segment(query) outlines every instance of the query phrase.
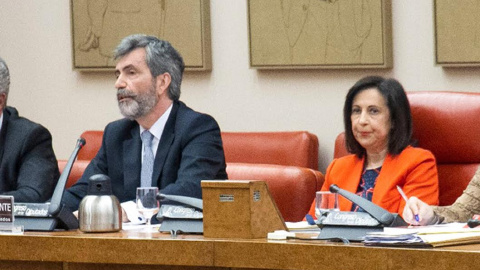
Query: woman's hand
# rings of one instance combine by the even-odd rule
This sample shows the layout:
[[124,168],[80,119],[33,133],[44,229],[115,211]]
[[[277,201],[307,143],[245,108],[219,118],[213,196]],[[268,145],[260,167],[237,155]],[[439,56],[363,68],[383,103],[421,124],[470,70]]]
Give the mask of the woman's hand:
[[430,225],[435,223],[437,219],[433,211],[433,208],[416,197],[413,196],[409,198],[403,211],[403,217],[406,222],[415,225]]

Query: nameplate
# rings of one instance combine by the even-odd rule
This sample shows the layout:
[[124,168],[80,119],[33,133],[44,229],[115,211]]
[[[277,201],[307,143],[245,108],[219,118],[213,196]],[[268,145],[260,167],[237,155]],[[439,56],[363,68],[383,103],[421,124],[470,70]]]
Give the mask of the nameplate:
[[14,206],[14,215],[17,216],[38,217],[49,217],[48,210],[50,203],[15,203]]
[[165,218],[178,219],[203,219],[203,214],[202,212],[197,210],[192,207],[183,206],[179,205],[169,205],[163,204],[160,208],[159,212],[157,215],[157,219]]
[[220,194],[219,197],[219,202],[234,202],[235,198],[234,200],[234,195],[230,194]]
[[14,219],[13,214],[13,204],[14,200],[13,196],[0,196],[0,224],[13,224]]
[[370,215],[364,212],[353,212],[331,211],[326,217],[320,218],[317,222],[319,226],[337,225],[338,226],[378,226],[380,223]]

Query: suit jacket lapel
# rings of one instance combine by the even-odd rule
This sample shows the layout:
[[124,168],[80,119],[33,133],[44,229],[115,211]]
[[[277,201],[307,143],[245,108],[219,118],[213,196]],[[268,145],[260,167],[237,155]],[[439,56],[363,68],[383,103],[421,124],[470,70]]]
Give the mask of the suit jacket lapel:
[[126,197],[135,197],[136,192],[136,188],[140,186],[141,157],[141,141],[139,133],[139,127],[137,123],[130,131],[130,135],[123,143],[123,149],[124,169],[123,167],[124,175],[124,187],[125,193],[129,193],[130,196]]
[[7,128],[8,124],[9,114],[4,108],[3,113],[3,121],[0,133],[0,161],[2,160],[4,152],[6,137]]
[[170,114],[165,126],[161,137],[158,146],[155,158],[152,179],[152,186],[156,186],[160,187],[159,178],[161,174],[166,158],[175,136],[175,125],[179,104],[178,102],[173,102],[173,106]]
[[377,204],[381,203],[380,199],[385,197],[388,192],[392,189],[392,184],[396,182],[395,177],[396,173],[394,172],[399,170],[399,167],[394,164],[395,157],[393,157],[388,153],[382,165],[381,170],[376,180],[373,194],[372,198],[372,202]]
[[[342,181],[340,186],[344,189],[353,193],[356,193],[361,179],[364,167],[365,158],[360,158],[362,159],[355,158],[355,163],[352,163],[353,167],[345,168],[347,176],[337,181]],[[341,209],[348,209],[345,211],[349,211],[352,207],[352,202],[346,199],[342,196],[338,196],[339,200],[339,205]]]

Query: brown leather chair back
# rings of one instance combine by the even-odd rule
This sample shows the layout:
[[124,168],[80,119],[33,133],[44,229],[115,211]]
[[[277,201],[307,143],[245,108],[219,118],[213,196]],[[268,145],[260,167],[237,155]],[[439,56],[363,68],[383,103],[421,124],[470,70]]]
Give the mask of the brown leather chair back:
[[81,138],[82,137],[86,140],[86,144],[80,150],[77,157],[77,160],[92,160],[96,155],[101,146],[102,143],[103,131],[99,130],[87,130],[81,134]]
[[[84,171],[90,162],[89,160],[76,160],[74,163],[66,184],[65,188],[69,188],[79,180],[83,174]],[[58,164],[60,172],[63,172],[67,162],[67,160],[58,160]]]
[[[318,151],[319,145],[317,136],[311,133],[304,131],[295,131],[293,132],[222,132],[221,134],[226,158],[226,162],[251,163],[272,164],[294,166],[304,167],[318,170]],[[99,130],[87,130],[80,135],[86,140],[86,144],[79,152],[78,159],[83,160],[90,160],[94,158],[100,147],[102,142],[103,131]]]
[[[296,222],[302,220],[308,212],[311,204],[314,199],[316,191],[320,189],[323,184],[324,178],[322,173],[312,169],[300,167],[265,164],[227,163],[227,173],[231,179],[240,180],[262,180],[266,181],[269,190],[277,206],[285,221]],[[80,179],[89,162],[85,160],[77,160],[74,164],[67,181],[66,188],[70,187]],[[66,165],[67,160],[58,160],[59,170],[62,172]]]
[[[299,221],[303,219],[309,208],[315,196],[315,192],[321,188],[324,180],[323,174],[318,171],[318,140],[315,135],[304,131],[296,132],[221,132],[227,164],[227,171],[229,179],[242,180],[265,180],[283,216],[286,221]],[[103,131],[95,130],[87,130],[81,136],[86,139],[86,144],[79,152],[77,161],[88,161],[86,165],[78,164],[85,169],[91,159],[93,159],[101,146]],[[68,187],[81,177],[81,173],[77,175],[77,169],[75,164],[69,179]],[[236,163],[266,163],[264,164],[234,164]],[[279,166],[277,165],[287,165],[292,167]]]
[[[69,176],[67,180],[66,188],[69,188],[79,180],[83,174],[84,171],[90,162],[96,155],[101,146],[103,134],[103,131],[99,130],[87,130],[81,134],[81,137],[85,139],[86,143],[78,152],[77,159],[74,163],[71,171]],[[61,173],[65,167],[66,166],[67,160],[58,160],[58,165]]]
[[[460,196],[470,181],[480,164],[480,93],[464,92],[430,91],[412,92],[407,93],[411,108],[413,121],[413,138],[417,141],[417,146],[431,151],[435,156],[438,168],[440,193],[439,197],[440,205],[450,205]],[[335,144],[334,157],[338,158],[348,153],[345,147],[344,132],[337,136]]]
[[227,163],[227,172],[231,181],[240,180],[262,180],[266,181],[269,190],[275,202],[285,221],[294,222],[302,221],[306,214],[307,214],[314,199],[316,191],[320,189],[323,184],[324,178],[320,172],[312,169],[301,167],[266,164],[232,163]]
[[296,131],[292,132],[223,132],[221,133],[225,154],[226,162],[272,164],[304,167],[318,170],[318,152],[319,144],[317,136],[305,131]]

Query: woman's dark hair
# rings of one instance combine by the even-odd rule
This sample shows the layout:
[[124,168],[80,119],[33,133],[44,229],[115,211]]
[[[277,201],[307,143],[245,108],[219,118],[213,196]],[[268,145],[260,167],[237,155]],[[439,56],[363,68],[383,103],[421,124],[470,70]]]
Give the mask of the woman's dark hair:
[[390,78],[385,78],[378,76],[369,76],[361,79],[352,86],[346,96],[344,107],[344,115],[345,137],[347,149],[350,152],[357,155],[358,157],[362,157],[366,154],[366,150],[357,142],[352,131],[352,124],[351,117],[353,100],[357,94],[365,90],[374,88],[378,90],[385,100],[390,113],[391,129],[389,133],[388,149],[388,153],[392,155],[398,155],[411,143],[412,137],[412,120],[409,102],[403,87],[397,80]]

